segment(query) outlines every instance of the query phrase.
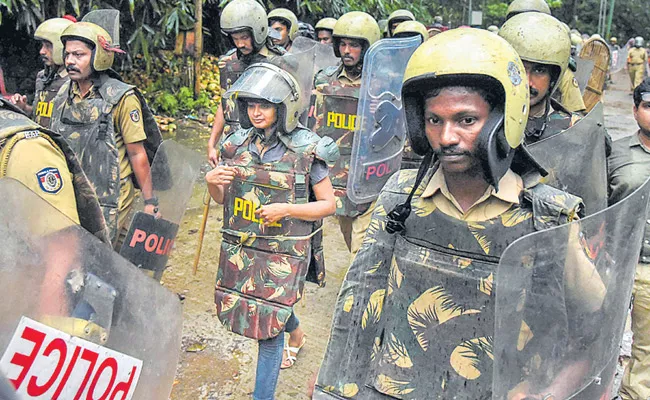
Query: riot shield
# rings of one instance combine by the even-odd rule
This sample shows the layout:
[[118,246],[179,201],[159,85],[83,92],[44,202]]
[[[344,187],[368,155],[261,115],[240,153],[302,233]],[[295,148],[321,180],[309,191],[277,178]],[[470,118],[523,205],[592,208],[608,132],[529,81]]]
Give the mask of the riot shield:
[[0,376],[6,376],[21,398],[58,399],[88,398],[139,399],[167,399],[171,391],[181,342],[181,306],[176,296],[146,276],[95,237],[74,223],[20,183],[10,179],[1,179],[0,196],[4,204],[0,211],[0,233],[4,241],[0,249],[0,287],[4,295],[0,307]]
[[406,136],[406,123],[401,99],[402,79],[408,60],[421,42],[420,37],[410,37],[406,38],[394,38],[378,41],[370,47],[364,58],[361,89],[357,112],[358,119],[353,143],[347,189],[348,196],[352,202],[359,204],[367,203],[374,200],[391,175],[399,170]]
[[584,92],[583,97],[587,112],[591,111],[603,96],[603,92],[611,57],[609,48],[606,42],[601,39],[594,38],[587,41],[580,51],[580,58],[584,60],[588,59],[594,61],[594,68],[588,82]]
[[314,65],[313,74],[314,76],[320,71],[328,67],[337,65],[341,60],[335,55],[331,44],[324,44],[305,37],[298,37],[293,41],[292,48],[292,52],[300,53],[314,48]]
[[616,364],[640,250],[645,218],[650,188],[649,180],[643,186],[621,202],[600,212],[571,224],[537,232],[519,239],[508,247],[501,258],[497,272],[496,313],[494,351],[493,399],[509,399],[519,394],[544,396],[550,394],[556,399],[609,399]]
[[574,75],[579,87],[581,93],[583,95],[594,68],[594,60],[583,59],[579,57],[575,57],[576,65],[576,71]]
[[182,218],[191,195],[195,181],[198,176],[202,162],[198,154],[171,140],[166,140],[159,147],[151,167],[151,174],[154,192],[159,201],[159,216],[155,217],[138,210],[135,214],[120,250],[120,254],[135,265],[141,268],[152,271],[155,279],[160,280],[170,254]]
[[604,125],[603,106],[600,102],[589,114],[565,131],[527,146],[531,154],[550,174],[544,178],[543,183],[583,198],[586,208],[586,213],[589,215],[604,209],[607,205],[606,133]]
[[120,34],[119,36],[120,26],[119,17],[120,15],[119,10],[111,9],[102,9],[88,12],[82,19],[82,22],[89,22],[98,25],[108,32],[111,37],[113,45],[120,45]]
[[626,67],[628,50],[627,46],[622,48],[616,48],[611,51],[610,73],[613,74],[617,73]]

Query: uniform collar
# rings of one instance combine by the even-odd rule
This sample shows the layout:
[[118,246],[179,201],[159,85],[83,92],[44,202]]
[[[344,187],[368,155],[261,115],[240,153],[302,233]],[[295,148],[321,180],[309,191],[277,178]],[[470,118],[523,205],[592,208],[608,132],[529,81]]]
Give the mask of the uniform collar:
[[78,84],[76,81],[72,81],[71,84],[71,97],[76,98],[86,98],[90,97],[94,94],[95,90],[95,88],[94,84],[92,85],[91,86],[86,96],[85,97],[81,95],[80,89]]
[[[475,204],[482,202],[491,196],[512,204],[519,204],[521,191],[523,190],[523,182],[521,178],[511,170],[509,169],[498,183],[500,188],[497,193],[492,185],[488,186],[484,194]],[[431,197],[439,192],[456,205],[456,201],[448,189],[442,168],[438,168],[427,185],[421,196],[423,198]]]
[[340,81],[342,77],[344,79],[343,80],[353,84],[359,84],[361,81],[361,76],[357,77],[358,78],[353,79],[349,76],[345,67],[343,64],[341,64],[340,71],[337,76],[337,77]]
[[643,144],[639,138],[639,134],[640,136],[642,134],[640,130],[638,130],[635,134],[631,136],[629,143],[629,147],[633,147],[637,146],[641,147],[641,149],[648,153],[650,153],[650,149],[646,148]]
[[68,76],[68,72],[64,66],[62,66],[59,70],[57,74],[60,78],[66,78]]

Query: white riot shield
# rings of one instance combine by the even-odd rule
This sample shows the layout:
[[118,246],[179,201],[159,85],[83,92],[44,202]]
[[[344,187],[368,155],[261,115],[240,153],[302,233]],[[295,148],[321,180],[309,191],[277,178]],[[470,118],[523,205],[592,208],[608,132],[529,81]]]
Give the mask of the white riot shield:
[[610,73],[615,74],[622,70],[626,65],[627,60],[628,48],[626,47],[616,49],[611,47],[611,56]]
[[579,57],[575,57],[576,65],[576,71],[574,74],[579,87],[581,93],[584,93],[589,80],[591,76],[595,65],[593,60],[583,59]]
[[41,198],[16,181],[7,178],[0,180],[0,196],[4,205],[0,210],[0,233],[4,241],[0,249],[0,289],[4,295],[0,308],[0,375],[7,378],[21,399],[109,399],[167,399],[171,391],[181,343],[181,307],[177,296],[153,281],[95,237],[64,216]]
[[334,53],[332,44],[324,44],[305,37],[298,37],[293,41],[292,48],[292,52],[300,53],[314,48],[314,63],[313,74],[314,76],[320,71],[328,67],[337,65],[340,61],[340,60]]
[[609,399],[636,268],[640,250],[650,189],[649,180],[642,187],[618,204],[571,224],[537,232],[522,238],[511,244],[502,255],[497,272],[496,312],[494,352],[493,399],[509,399],[522,394],[529,397],[516,398],[541,398],[550,394],[555,400],[574,399]]
[[528,145],[528,149],[535,159],[547,170],[548,174],[544,179],[544,183],[582,198],[585,204],[585,210],[588,215],[604,209],[607,205],[606,132],[604,124],[603,106],[600,102],[583,118],[568,129],[558,134]]
[[290,73],[298,83],[300,87],[300,102],[301,106],[300,113],[305,116],[301,120],[302,124],[306,123],[307,113],[310,103],[313,81],[313,77],[315,46],[300,52],[295,52],[292,46],[292,52],[284,55],[269,58],[269,62],[277,66]]
[[119,253],[137,266],[154,272],[154,278],[159,280],[166,266],[181,221],[192,193],[193,186],[200,172],[202,161],[196,153],[171,140],[166,140],[159,147],[151,167],[151,175],[153,184],[154,194],[159,200],[159,218],[140,211],[136,211]]
[[357,111],[357,124],[352,150],[347,189],[348,196],[353,203],[362,204],[373,201],[392,174],[400,170],[403,147],[406,139],[406,125],[401,96],[403,74],[409,59],[422,40],[418,37],[394,38],[378,41],[369,48],[364,58],[361,88]]

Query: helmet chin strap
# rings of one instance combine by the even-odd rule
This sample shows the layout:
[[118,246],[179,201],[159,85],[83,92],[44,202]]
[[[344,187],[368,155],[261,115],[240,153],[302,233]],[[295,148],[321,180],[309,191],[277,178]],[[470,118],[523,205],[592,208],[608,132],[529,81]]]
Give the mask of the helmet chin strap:
[[[545,101],[545,109],[543,117],[534,118],[529,118],[528,122],[525,129],[525,134],[527,137],[538,138],[542,136],[547,126],[549,116],[550,106],[550,90],[549,93],[542,101]],[[540,124],[539,120],[541,120],[541,126],[538,127]],[[531,126],[535,124],[537,126]]]
[[514,151],[507,142],[504,130],[504,114],[502,110],[496,109],[490,113],[484,126],[477,139],[476,154],[480,160],[486,182],[494,187],[497,192],[499,189],[498,183],[510,167],[514,155]]

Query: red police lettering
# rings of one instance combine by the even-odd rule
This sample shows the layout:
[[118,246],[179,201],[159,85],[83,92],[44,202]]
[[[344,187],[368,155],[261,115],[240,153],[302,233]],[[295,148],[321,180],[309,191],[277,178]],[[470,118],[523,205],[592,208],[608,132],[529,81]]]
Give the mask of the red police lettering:
[[96,364],[98,356],[98,353],[88,349],[84,349],[80,359],[87,360],[90,364],[85,375],[77,393],[74,400],[79,400],[84,391]]
[[174,240],[166,238],[163,236],[159,236],[155,234],[150,234],[140,229],[135,228],[133,236],[129,244],[129,246],[133,248],[139,243],[143,243],[144,247],[144,250],[150,253],[154,253],[160,255],[168,255],[173,247]]
[[389,174],[393,172],[389,163],[390,162],[384,162],[376,166],[372,165],[367,167],[366,171],[366,175],[365,179],[368,180],[374,176],[380,178],[387,174]]
[[124,395],[119,398],[126,398],[126,396],[130,391],[133,380],[136,375],[137,368],[134,366],[129,374],[129,380],[124,382],[119,382],[115,387],[115,388],[111,394],[110,400],[116,399],[117,395],[121,393]]
[[158,244],[159,238],[156,234],[152,234],[147,237],[147,238],[145,242],[145,250],[148,252],[153,252]]
[[45,334],[29,327],[26,327],[22,333],[21,338],[34,343],[34,346],[31,353],[28,355],[17,353],[11,358],[11,364],[21,367],[23,367],[18,377],[15,379],[10,380],[15,388],[19,388],[33,364],[44,341],[46,336]]
[[136,228],[130,243],[129,246],[133,248],[138,243],[144,242],[147,236],[146,232],[140,229]]
[[32,376],[27,387],[27,393],[31,396],[41,396],[50,389],[58,377],[65,363],[67,352],[67,347],[65,342],[61,338],[57,338],[52,341],[49,344],[45,349],[43,353],[44,356],[49,357],[53,351],[57,351],[59,356],[57,364],[53,373],[49,380],[42,386],[37,385],[37,376]]
[[115,381],[117,372],[117,363],[115,359],[110,357],[103,361],[95,374],[95,376],[89,388],[86,398],[88,400],[95,400],[94,395],[95,389],[99,380],[106,369],[110,368],[111,370],[110,380],[104,392],[97,400],[105,400],[109,395]]
[[65,384],[69,379],[73,369],[74,369],[77,360],[81,351],[81,347],[75,347],[74,353],[66,371],[53,396],[53,400],[57,400],[65,386]]

